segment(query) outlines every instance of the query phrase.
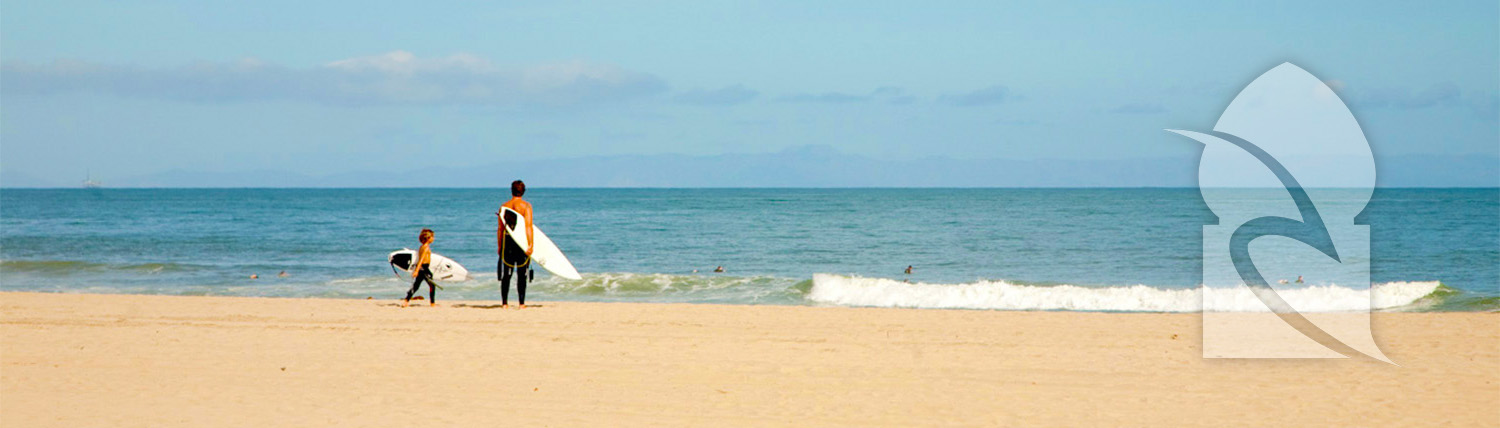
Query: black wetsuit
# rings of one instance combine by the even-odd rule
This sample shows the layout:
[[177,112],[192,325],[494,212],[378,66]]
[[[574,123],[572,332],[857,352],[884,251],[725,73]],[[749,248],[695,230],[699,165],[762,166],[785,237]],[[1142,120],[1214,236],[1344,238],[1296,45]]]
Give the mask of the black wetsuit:
[[436,286],[432,279],[432,273],[430,269],[430,264],[423,264],[415,278],[411,288],[408,292],[405,298],[408,302],[419,289],[422,282],[424,281],[428,284],[429,292],[429,301],[435,304],[435,294]]
[[[530,259],[523,249],[511,239],[505,239],[497,263],[497,275],[501,283],[502,297],[502,304],[508,304],[508,298],[510,287],[510,280],[514,275],[516,279],[518,303],[525,306],[525,296],[527,283],[530,278]],[[516,218],[504,218],[507,225],[515,224]]]
[[526,288],[530,275],[529,259],[523,250],[507,239],[505,251],[500,255],[497,265],[497,275],[501,283],[502,297],[502,304],[508,304],[508,299],[510,287],[510,279],[514,276],[516,280],[518,303],[525,306],[525,298]]

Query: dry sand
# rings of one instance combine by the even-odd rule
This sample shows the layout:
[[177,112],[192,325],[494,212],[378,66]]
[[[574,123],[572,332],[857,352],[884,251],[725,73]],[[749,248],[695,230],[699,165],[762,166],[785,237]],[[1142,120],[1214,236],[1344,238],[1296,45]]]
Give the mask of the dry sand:
[[495,310],[493,302],[443,302],[446,307],[401,309],[386,301],[0,293],[3,346],[0,356],[0,424],[6,427],[87,426],[671,426],[774,425],[819,426],[1009,425],[1303,425],[1326,426],[1495,425],[1500,418],[1500,313],[1378,313],[1374,322],[1378,341],[1400,367],[1368,360],[1208,360],[1201,358],[1198,314],[1124,314],[546,302],[525,310]]

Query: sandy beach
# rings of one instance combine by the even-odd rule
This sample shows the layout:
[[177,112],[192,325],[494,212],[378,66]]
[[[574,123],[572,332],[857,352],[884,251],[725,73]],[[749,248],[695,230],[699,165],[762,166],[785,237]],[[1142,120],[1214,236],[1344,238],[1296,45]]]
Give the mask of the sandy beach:
[[400,309],[392,301],[3,293],[3,366],[0,370],[0,423],[7,427],[84,426],[409,426],[450,425],[602,426],[1231,425],[1401,426],[1493,424],[1500,416],[1500,313],[1388,313],[1375,316],[1376,339],[1400,367],[1367,360],[1206,360],[1200,357],[1199,315],[872,309],[823,307],[547,302],[525,310],[500,310],[494,302],[442,302],[443,306]]

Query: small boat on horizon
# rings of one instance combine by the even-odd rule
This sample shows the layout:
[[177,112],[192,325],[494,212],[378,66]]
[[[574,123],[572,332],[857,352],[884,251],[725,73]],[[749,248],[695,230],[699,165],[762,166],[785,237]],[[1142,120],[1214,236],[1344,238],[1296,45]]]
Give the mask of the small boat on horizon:
[[91,178],[91,173],[86,172],[86,177],[82,184],[83,188],[88,189],[96,189],[102,187],[102,182],[96,181]]

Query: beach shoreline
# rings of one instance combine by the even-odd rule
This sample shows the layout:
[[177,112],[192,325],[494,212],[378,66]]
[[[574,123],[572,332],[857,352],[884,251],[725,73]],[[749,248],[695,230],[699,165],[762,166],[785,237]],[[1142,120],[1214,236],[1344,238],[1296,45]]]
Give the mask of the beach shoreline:
[[402,309],[392,300],[72,294],[0,292],[0,426],[245,426],[495,424],[570,426],[797,425],[801,426],[1026,425],[1483,425],[1495,421],[1494,397],[1500,396],[1500,313],[1374,313],[1375,338],[1399,367],[1367,359],[1319,360],[1230,360],[1201,358],[1200,314],[1031,312],[757,305],[543,302],[525,310],[501,310],[489,301],[448,301]]

